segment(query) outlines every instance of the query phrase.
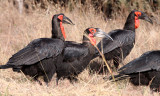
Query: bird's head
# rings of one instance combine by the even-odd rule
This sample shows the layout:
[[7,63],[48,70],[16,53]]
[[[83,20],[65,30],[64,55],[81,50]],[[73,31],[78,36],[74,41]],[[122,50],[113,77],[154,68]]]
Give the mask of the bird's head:
[[105,38],[103,37],[108,38],[112,40],[113,40],[107,33],[103,31],[99,28],[95,28],[91,27],[89,28],[88,28],[83,32],[87,33],[85,34],[89,36],[88,37],[92,45],[96,45],[96,39],[93,37],[96,37]]
[[[74,23],[66,16],[62,13],[58,14],[55,14],[52,19],[52,26],[54,22],[58,22],[57,23],[59,22],[60,25],[59,25],[64,38],[65,40],[66,37],[63,25],[62,26],[62,22],[64,24],[69,24],[74,25]],[[57,27],[58,27],[58,26],[57,25]]]
[[140,23],[139,19],[141,19],[147,21],[152,24],[153,24],[152,20],[146,15],[148,14],[145,14],[145,13],[141,11],[133,10],[135,18],[135,28],[138,28]]
[[62,13],[58,14],[57,13],[57,18],[59,22],[61,22],[65,24],[69,24],[74,25],[74,23],[66,16]]

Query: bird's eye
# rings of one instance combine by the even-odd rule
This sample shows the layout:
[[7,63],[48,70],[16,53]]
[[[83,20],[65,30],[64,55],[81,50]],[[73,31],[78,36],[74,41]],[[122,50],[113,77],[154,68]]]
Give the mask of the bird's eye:
[[88,30],[91,32],[89,33],[94,34],[96,31],[96,29],[92,28]]

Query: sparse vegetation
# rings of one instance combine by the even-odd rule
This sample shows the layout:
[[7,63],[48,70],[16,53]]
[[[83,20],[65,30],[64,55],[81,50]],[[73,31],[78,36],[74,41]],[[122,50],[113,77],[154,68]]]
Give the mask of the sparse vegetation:
[[[107,32],[111,30],[119,28],[123,28],[124,23],[126,19],[128,13],[127,11],[123,11],[125,15],[124,17],[121,15],[115,19],[108,19],[104,17],[102,12],[97,13],[91,4],[87,6],[89,10],[85,10],[86,6],[82,6],[78,5],[71,11],[67,8],[60,8],[58,4],[55,6],[48,6],[46,11],[40,8],[35,8],[34,10],[30,10],[24,11],[21,15],[11,0],[0,0],[0,33],[0,64],[2,65],[6,63],[11,56],[16,52],[21,49],[26,45],[32,40],[37,38],[46,37],[51,37],[51,20],[53,15],[57,13],[63,13],[72,20],[75,24],[74,26],[70,25],[65,26],[65,31],[67,35],[67,40],[78,41],[76,42],[81,42],[82,38],[83,31],[87,28],[92,26],[93,27],[98,27],[102,29]],[[108,80],[106,81],[103,80],[104,75],[99,75],[95,74],[91,75],[88,74],[88,70],[86,70],[80,74],[78,83],[70,84],[69,80],[60,80],[58,87],[56,83],[54,76],[48,88],[44,83],[42,87],[36,82],[32,81],[32,78],[26,79],[22,73],[15,73],[10,69],[7,70],[0,70],[0,95],[5,96],[27,96],[25,95],[42,96],[40,95],[47,96],[49,95],[54,96],[159,96],[159,93],[151,92],[148,86],[141,86],[137,87],[132,85],[126,80],[121,81],[117,82],[117,84]],[[152,12],[154,25],[141,21],[140,27],[136,31],[136,43],[134,48],[128,57],[122,62],[125,64],[130,61],[139,56],[143,53],[150,50],[160,49],[160,34],[159,15]],[[107,76],[111,75],[108,72]]]

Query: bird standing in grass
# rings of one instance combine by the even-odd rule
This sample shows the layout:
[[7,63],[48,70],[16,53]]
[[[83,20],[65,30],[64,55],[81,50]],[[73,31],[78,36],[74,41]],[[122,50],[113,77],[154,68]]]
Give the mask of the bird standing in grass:
[[[98,48],[102,51],[103,49],[103,53],[104,55],[106,60],[113,60],[114,65],[117,69],[119,65],[119,63],[121,63],[123,59],[125,59],[128,54],[129,56],[129,54],[134,46],[135,42],[135,29],[137,29],[139,27],[140,23],[139,19],[141,19],[150,22],[148,23],[152,23],[152,20],[143,12],[135,10],[132,10],[127,19],[123,29],[117,29],[110,32],[107,34],[110,36],[115,40],[113,42],[112,40],[105,38],[103,38],[102,41],[97,44]],[[96,62],[95,63],[91,63],[89,67],[90,67],[90,70],[94,72],[95,71],[103,72],[103,68],[102,69],[100,64]],[[93,58],[98,57],[100,57],[100,55],[98,51],[97,51]],[[104,68],[104,69],[108,69],[106,68]],[[100,47],[103,46],[102,48]]]
[[[147,86],[149,85],[152,90],[156,91],[160,91],[160,62],[160,50],[156,50],[152,51],[149,51],[143,54],[138,58],[135,59],[119,69],[118,75],[115,75],[116,80],[127,79],[125,78],[130,77],[130,82],[135,85],[137,86],[140,85],[147,85]],[[112,79],[111,77],[110,79]]]
[[58,81],[62,76],[63,80],[64,78],[68,78],[72,84],[73,81],[77,81],[77,78],[76,78],[78,75],[79,74],[85,69],[91,60],[93,55],[95,54],[95,50],[94,46],[96,45],[96,41],[95,37],[105,37],[111,39],[110,36],[109,36],[104,32],[100,29],[99,28],[95,28],[91,27],[92,28],[87,28],[84,32],[83,39],[82,43],[77,43],[73,42],[75,43],[69,41],[65,42],[66,44],[66,48],[64,49],[63,60],[63,61],[61,65],[58,64],[56,65],[57,69],[57,83],[58,85]]
[[2,65],[1,64],[0,69],[4,69],[11,68],[14,70],[12,71],[18,72],[22,71],[25,75],[28,75],[32,77],[41,84],[41,83],[38,79],[39,76],[43,76],[45,82],[48,84],[52,78],[52,77],[56,71],[56,64],[61,64],[62,58],[63,58],[62,54],[65,47],[64,39],[66,38],[64,28],[62,24],[62,23],[73,24],[71,20],[63,14],[61,13],[62,14],[57,14],[53,16],[52,21],[52,38],[42,38],[36,39],[31,42],[25,47],[21,50],[12,56],[9,60],[6,65]]

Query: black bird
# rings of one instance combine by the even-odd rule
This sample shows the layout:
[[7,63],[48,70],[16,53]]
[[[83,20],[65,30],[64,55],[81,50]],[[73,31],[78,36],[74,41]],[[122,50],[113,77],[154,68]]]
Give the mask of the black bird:
[[[135,10],[132,10],[127,19],[123,29],[117,29],[109,32],[108,35],[112,37],[115,40],[113,41],[106,38],[103,38],[102,41],[97,44],[98,47],[101,51],[101,44],[103,44],[103,54],[105,55],[105,59],[108,60],[113,60],[114,65],[117,69],[119,65],[119,63],[121,63],[123,59],[125,59],[128,54],[129,56],[129,54],[134,46],[135,42],[135,29],[139,27],[139,19],[142,19],[151,23],[152,23],[152,20],[143,12]],[[90,68],[92,71],[100,70],[100,71],[103,72],[101,68],[101,71],[100,69],[101,64],[95,63],[91,63]],[[100,56],[98,52],[98,50],[95,55],[92,57],[94,58],[98,56]]]
[[[4,69],[11,68],[14,70],[12,71],[18,72],[22,71],[25,75],[28,75],[32,77],[41,84],[39,80],[38,79],[39,76],[43,76],[45,82],[46,82],[47,85],[56,71],[56,67],[55,64],[60,64],[62,60],[62,51],[63,51],[65,46],[64,42],[65,34],[64,29],[62,25],[62,23],[73,24],[71,20],[63,14],[61,13],[62,14],[57,14],[53,16],[52,21],[52,38],[42,38],[36,39],[31,42],[25,47],[21,50],[12,56],[6,64],[7,65],[2,65],[1,64],[0,69]],[[67,20],[69,21],[66,21]]]
[[154,90],[155,91],[160,91],[159,89],[160,87],[160,50],[155,50],[153,51],[149,51],[143,54],[138,58],[135,59],[119,69],[118,75],[115,75],[115,78],[118,80],[125,79],[126,77],[130,77],[130,82],[135,85],[150,85],[150,88]]
[[[56,65],[57,69],[56,74],[57,72],[57,83],[58,85],[58,80],[61,78],[65,78],[69,79],[72,84],[73,81],[77,81],[77,78],[76,78],[78,75],[79,74],[86,68],[92,58],[92,57],[95,53],[94,45],[96,44],[96,39],[93,37],[104,37],[108,36],[107,34],[100,29],[99,28],[95,28],[91,27],[92,28],[89,28],[84,31],[83,42],[81,43],[77,43],[69,41],[64,42],[66,43],[66,48],[64,50],[63,59],[63,63],[61,65],[59,64]],[[88,37],[85,36],[88,35]]]

